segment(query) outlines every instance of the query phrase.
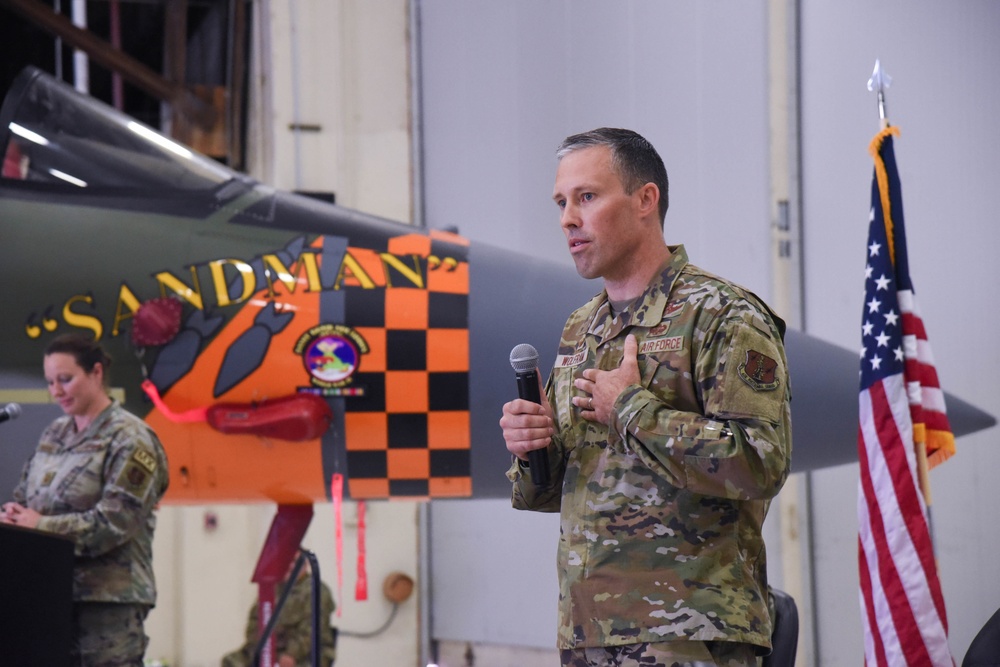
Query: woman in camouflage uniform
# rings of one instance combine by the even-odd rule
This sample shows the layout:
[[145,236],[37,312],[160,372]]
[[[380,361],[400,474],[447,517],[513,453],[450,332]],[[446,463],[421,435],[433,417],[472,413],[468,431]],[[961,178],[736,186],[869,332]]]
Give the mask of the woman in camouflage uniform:
[[99,344],[82,335],[70,334],[55,339],[44,352],[44,372],[51,397],[67,413],[47,426],[13,493],[14,502],[3,504],[0,521],[68,536],[75,541],[72,665],[94,666],[142,665],[148,639],[143,630],[144,619],[155,602],[156,593],[152,565],[152,540],[155,523],[154,508],[168,487],[167,459],[157,436],[144,422],[110,398],[106,390],[107,370],[111,361]]

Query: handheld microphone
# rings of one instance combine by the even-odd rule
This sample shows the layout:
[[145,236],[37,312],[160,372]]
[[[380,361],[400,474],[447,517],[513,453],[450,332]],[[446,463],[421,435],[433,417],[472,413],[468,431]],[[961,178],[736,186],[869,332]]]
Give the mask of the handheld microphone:
[[22,409],[18,403],[8,403],[0,412],[0,423],[16,418],[21,415]]
[[[513,348],[510,354],[510,363],[515,372],[519,398],[541,405],[538,374],[536,370],[538,354],[535,348],[529,344],[519,344]],[[528,455],[528,463],[531,473],[532,482],[536,485],[547,485],[550,480],[550,473],[547,450],[543,448],[530,451]]]

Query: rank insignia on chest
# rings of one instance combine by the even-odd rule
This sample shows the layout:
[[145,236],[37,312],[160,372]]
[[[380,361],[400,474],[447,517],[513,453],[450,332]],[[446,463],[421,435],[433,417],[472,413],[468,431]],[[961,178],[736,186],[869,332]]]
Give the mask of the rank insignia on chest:
[[747,350],[745,359],[738,367],[738,374],[743,381],[756,391],[768,391],[777,389],[779,382],[775,377],[775,372],[777,368],[777,361],[755,350]]
[[651,328],[648,333],[648,338],[652,338],[664,336],[669,329],[669,322],[659,324]]
[[670,317],[684,308],[686,302],[681,301],[677,302],[672,302],[668,304],[663,313],[663,317]]
[[56,475],[56,471],[49,471],[45,473],[41,482],[41,486],[49,486]]

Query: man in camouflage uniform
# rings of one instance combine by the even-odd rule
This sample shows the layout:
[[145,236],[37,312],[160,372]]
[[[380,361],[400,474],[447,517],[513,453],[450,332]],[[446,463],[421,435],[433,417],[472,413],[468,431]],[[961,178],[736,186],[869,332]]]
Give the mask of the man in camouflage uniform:
[[[278,667],[310,667],[312,644],[312,589],[309,568],[305,567],[300,573],[282,607],[273,632],[275,651]],[[320,582],[320,589],[321,651],[319,663],[322,667],[331,667],[335,658],[335,632],[328,622],[335,609],[332,593],[327,585]],[[220,667],[252,667],[254,652],[259,639],[258,606],[255,601],[250,610],[245,631],[246,640],[242,647],[224,656]],[[280,585],[276,591],[275,601],[280,599],[287,582]]]
[[[72,665],[92,667],[141,666],[148,639],[144,632],[144,620],[157,599],[152,562],[152,539],[156,521],[153,509],[168,487],[168,468],[165,453],[155,433],[143,421],[109,398],[103,388],[104,370],[111,361],[95,343],[62,337],[51,344],[46,354],[46,372],[52,395],[69,412],[47,426],[13,493],[13,502],[3,504],[0,521],[71,537],[75,543]],[[49,365],[54,359],[59,365],[51,373]]]
[[[505,404],[500,423],[514,462],[510,470],[514,508],[562,513],[559,548],[560,612],[558,642],[563,665],[755,665],[770,648],[771,621],[768,613],[765,550],[761,530],[768,506],[787,478],[790,461],[790,396],[782,338],[783,324],[754,294],[690,264],[683,246],[666,246],[662,227],[667,205],[667,176],[661,158],[645,139],[631,131],[604,128],[567,138],[560,149],[554,198],[561,211],[561,224],[579,273],[586,278],[603,277],[604,291],[571,315],[565,326],[542,406],[519,399]],[[552,475],[547,487],[532,484],[527,453],[545,447]]]

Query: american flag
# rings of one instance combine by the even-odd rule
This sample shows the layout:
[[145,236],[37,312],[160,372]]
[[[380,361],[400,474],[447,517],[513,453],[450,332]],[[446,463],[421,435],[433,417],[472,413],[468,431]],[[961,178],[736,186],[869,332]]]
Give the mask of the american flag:
[[918,476],[925,450],[929,467],[954,454],[954,440],[947,422],[943,397],[909,277],[900,187],[891,137],[899,131],[892,126],[877,134],[870,148],[875,161],[868,242],[862,332],[859,429],[860,486],[858,507],[860,596],[867,666],[954,666],[948,643],[947,619],[930,536],[927,507]]

